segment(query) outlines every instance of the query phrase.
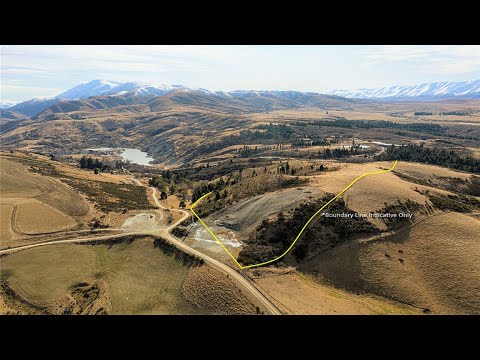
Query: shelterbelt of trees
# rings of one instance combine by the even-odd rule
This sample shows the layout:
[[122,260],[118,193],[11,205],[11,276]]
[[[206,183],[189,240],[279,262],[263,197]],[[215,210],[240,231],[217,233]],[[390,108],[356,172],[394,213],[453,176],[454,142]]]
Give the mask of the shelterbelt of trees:
[[418,145],[414,144],[409,144],[405,146],[391,146],[384,152],[376,157],[377,160],[393,160],[417,162],[443,166],[463,171],[475,173],[480,173],[480,160],[474,158],[470,156],[462,157],[452,150],[448,150],[444,148],[439,148],[435,147],[431,148],[427,147],[422,144]]

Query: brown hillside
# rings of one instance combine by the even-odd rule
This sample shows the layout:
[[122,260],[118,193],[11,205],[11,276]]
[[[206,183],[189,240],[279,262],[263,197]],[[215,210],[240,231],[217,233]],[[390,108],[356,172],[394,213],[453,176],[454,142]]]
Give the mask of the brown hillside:
[[444,213],[431,217],[396,235],[380,240],[365,242],[346,243],[304,263],[300,268],[337,287],[357,292],[374,294],[426,309],[434,313],[463,313],[472,314],[480,312],[480,238],[480,221],[470,216],[454,213]]

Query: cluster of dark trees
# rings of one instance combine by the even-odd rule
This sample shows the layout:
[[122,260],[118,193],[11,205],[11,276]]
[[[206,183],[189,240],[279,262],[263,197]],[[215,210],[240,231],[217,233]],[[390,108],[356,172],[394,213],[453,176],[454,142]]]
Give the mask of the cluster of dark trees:
[[165,179],[164,177],[156,175],[149,179],[149,186],[158,188],[161,192],[160,194],[160,198],[161,200],[165,200],[167,199],[167,195],[166,191],[169,184]]
[[79,164],[80,168],[85,169],[85,168],[90,169],[92,170],[96,168],[101,169],[103,168],[104,164],[100,161],[98,159],[94,159],[90,157],[82,156],[83,157],[79,160]]
[[164,177],[156,175],[149,179],[149,186],[155,187],[159,189],[160,190],[165,190],[166,188],[169,184],[165,179]]
[[335,119],[321,120],[305,122],[297,122],[293,125],[300,126],[305,126],[309,125],[318,126],[334,127],[352,129],[356,128],[365,129],[382,128],[403,130],[430,134],[438,136],[445,135],[447,128],[437,124],[419,123],[414,123],[404,124],[390,121],[360,120],[348,120],[344,118],[337,118]]
[[[210,192],[215,192],[215,200],[219,200],[228,196],[228,191],[223,189],[227,186],[227,182],[224,181],[222,177],[220,180],[212,183],[204,184],[197,186],[193,189],[192,199],[192,203],[199,199],[202,196]],[[222,192],[221,194],[221,190],[225,190]]]
[[[440,112],[439,115],[445,115],[443,116],[449,115],[466,116],[470,115],[468,113],[459,111],[451,111],[447,112]],[[428,116],[435,115],[431,112],[427,112],[422,111],[418,112],[414,112],[414,115],[419,115]]]
[[97,159],[94,159],[90,157],[82,156],[83,157],[79,160],[79,164],[80,168],[94,170],[96,174],[100,171],[111,171],[111,167],[106,164],[105,164]]
[[424,163],[443,166],[473,173],[480,173],[480,160],[470,157],[463,157],[459,155],[452,150],[448,150],[444,148],[439,148],[435,147],[431,148],[427,147],[422,144],[418,145],[414,144],[409,144],[405,146],[391,146],[384,152],[376,157],[377,160],[395,160],[419,162]]
[[247,158],[257,154],[258,150],[257,146],[253,149],[246,145],[244,145],[243,150],[242,148],[239,152],[241,157],[243,158]]
[[[111,171],[113,167],[108,164],[106,164],[98,159],[95,159],[91,157],[81,156],[83,157],[79,160],[79,164],[80,168],[94,170],[96,174],[100,171],[104,172],[107,171]],[[125,164],[122,160],[118,160],[116,162],[115,160],[114,168],[119,170],[124,168]]]
[[324,159],[339,158],[344,158],[349,156],[359,154],[358,147],[351,147],[349,148],[336,148],[332,149],[326,148],[325,151],[321,152],[319,150],[319,157]]
[[[270,260],[286,251],[298,234],[309,218],[324,204],[332,198],[334,194],[328,194],[320,199],[297,206],[290,217],[285,217],[283,213],[279,213],[277,219],[270,221],[265,219],[257,229],[256,237],[250,239],[249,244],[239,253],[238,261],[247,264]],[[349,218],[333,218],[321,216],[317,216],[309,225],[302,235],[292,252],[297,262],[303,259],[313,250],[322,252],[328,250],[340,243],[349,239],[355,234],[378,232],[377,228],[365,219],[353,217]],[[351,209],[347,208],[343,199],[339,199],[329,205],[328,213],[344,213],[355,214]],[[328,226],[333,233],[325,231]]]
[[440,114],[445,115],[449,115],[464,116],[468,116],[469,114],[465,112],[457,111],[451,111],[447,112],[443,112]]
[[283,174],[290,175],[294,176],[297,172],[297,169],[294,167],[290,167],[289,163],[287,161],[286,164],[284,164],[280,165],[277,169],[277,173]]
[[278,167],[277,170],[278,173],[287,174],[289,174],[290,170],[290,166],[287,160],[286,164],[283,164]]
[[302,139],[297,139],[295,140],[291,143],[293,147],[301,147],[320,146],[324,146],[329,144],[331,142],[327,142],[327,140],[323,138],[314,138],[310,141],[306,141]]

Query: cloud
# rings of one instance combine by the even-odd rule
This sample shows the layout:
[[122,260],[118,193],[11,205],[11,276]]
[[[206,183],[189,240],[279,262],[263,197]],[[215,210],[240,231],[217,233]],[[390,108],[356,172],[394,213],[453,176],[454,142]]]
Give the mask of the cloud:
[[443,75],[449,75],[466,74],[476,72],[480,72],[480,46],[476,45],[382,45],[378,46],[368,46],[364,53],[364,57],[366,65],[374,65],[381,63],[402,62],[407,64],[410,70],[428,74]]
[[46,71],[37,69],[20,67],[8,67],[4,69],[2,67],[2,75],[11,75],[9,74],[18,75],[44,75],[48,73]]

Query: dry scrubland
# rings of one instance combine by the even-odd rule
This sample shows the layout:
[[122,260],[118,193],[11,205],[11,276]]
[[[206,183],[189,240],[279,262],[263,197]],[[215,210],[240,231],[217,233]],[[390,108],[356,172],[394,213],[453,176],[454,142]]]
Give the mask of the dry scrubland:
[[[480,291],[480,220],[475,212],[469,215],[452,212],[437,211],[417,214],[413,222],[408,222],[401,228],[370,239],[350,240],[322,254],[307,258],[296,265],[300,273],[290,272],[283,274],[281,269],[258,269],[251,272],[255,280],[274,303],[286,313],[299,314],[350,313],[366,314],[411,313],[478,313],[480,309],[479,297]],[[343,197],[348,207],[357,212],[367,212],[380,211],[386,204],[395,204],[409,200],[431,207],[432,203],[427,196],[421,193],[426,190],[433,194],[448,195],[454,194],[434,185],[420,185],[430,180],[435,184],[448,184],[451,179],[469,180],[473,175],[439,167],[414,163],[399,162],[394,173],[385,173],[366,177],[357,182]],[[361,174],[391,167],[390,161],[362,164],[329,163],[333,171],[305,177],[309,182],[302,192],[297,188],[266,193],[237,203],[209,216],[220,224],[236,228],[239,240],[244,240],[247,233],[262,219],[282,210],[288,212],[290,207],[282,203],[282,199],[288,199],[292,205],[308,198],[307,190],[314,196],[327,192],[336,194]],[[373,218],[372,223],[387,231],[385,222]],[[404,181],[399,175],[415,178],[417,182]],[[306,163],[291,161],[291,166],[308,166]],[[279,206],[270,209],[273,202]],[[250,170],[245,168],[244,173],[248,175]],[[306,279],[302,274],[310,274]]]
[[[471,124],[480,125],[480,103],[476,100],[451,100],[449,101],[431,102],[417,103],[413,102],[381,103],[378,102],[369,104],[354,104],[350,108],[336,109],[330,109],[327,114],[317,108],[307,109],[277,110],[264,113],[255,114],[255,120],[267,123],[274,121],[279,122],[284,122],[302,118],[310,120],[315,120],[329,118],[337,116],[346,118],[348,120],[384,120],[403,123],[420,122],[430,122],[447,125],[454,124]],[[415,111],[437,112],[460,111],[472,111],[472,116],[458,116],[452,115],[440,116],[436,115],[430,116],[414,116]]]
[[[469,215],[452,212],[442,212],[438,210],[428,216],[418,216],[413,225],[409,224],[394,234],[369,240],[346,242],[319,256],[308,259],[298,266],[300,271],[311,274],[322,284],[326,283],[353,293],[372,294],[413,306],[426,312],[439,313],[478,313],[480,308],[480,221],[475,213]],[[432,205],[428,198],[414,190],[427,190],[431,193],[446,195],[453,193],[435,187],[423,185],[402,180],[394,172],[363,178],[344,195],[348,207],[358,212],[367,212],[381,209],[385,203],[394,203],[408,199],[424,204]],[[354,164],[345,164],[338,171],[312,178],[311,184],[325,191],[335,193],[339,191],[358,175],[381,168],[389,168],[392,164],[383,162],[362,165]],[[470,178],[471,174],[459,172],[435,166],[401,162],[395,168],[396,172],[410,176],[418,181],[435,181],[439,184],[453,178],[465,180]],[[279,291],[279,296],[289,304],[292,300],[282,295],[284,291],[279,283],[277,290],[274,284],[261,279],[271,291]]]
[[2,257],[1,277],[2,281],[2,299],[0,303],[0,312],[5,313],[91,313],[132,314],[242,314],[255,313],[256,309],[226,276],[204,265],[187,267],[174,256],[168,256],[160,249],[154,247],[152,238],[142,238],[132,241],[106,244],[98,243],[94,245],[55,245],[22,251]]

